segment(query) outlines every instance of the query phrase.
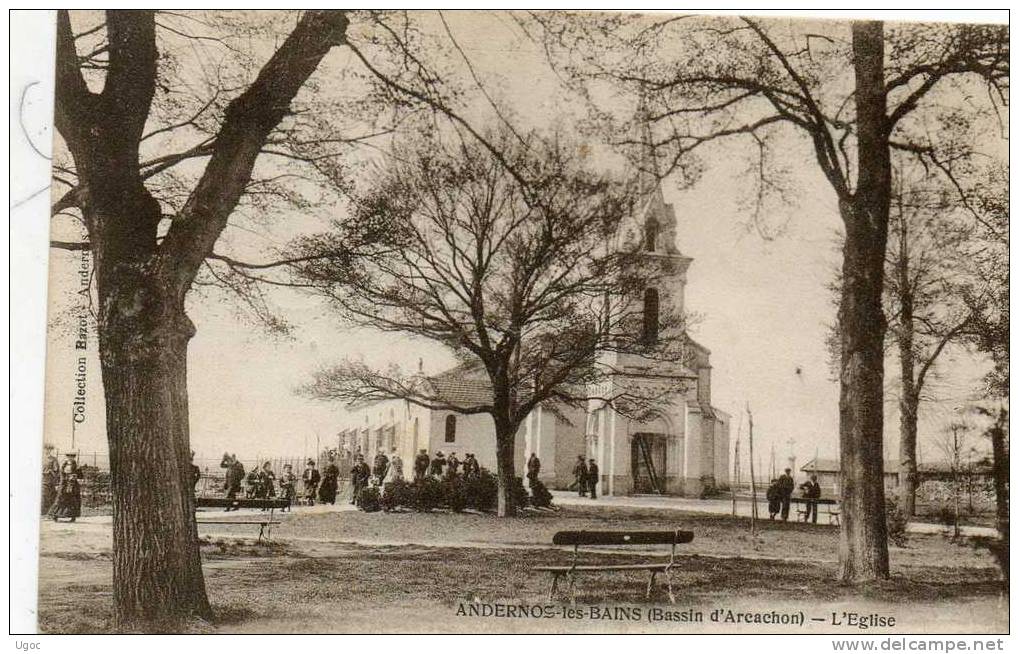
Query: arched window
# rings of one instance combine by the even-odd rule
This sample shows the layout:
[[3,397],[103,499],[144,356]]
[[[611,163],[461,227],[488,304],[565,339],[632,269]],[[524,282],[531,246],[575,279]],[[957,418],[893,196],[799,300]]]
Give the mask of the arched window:
[[656,219],[652,216],[647,219],[645,226],[645,250],[649,252],[654,252],[656,249],[656,245],[658,229],[658,224]]
[[451,414],[446,417],[445,422],[445,443],[454,443],[456,438],[456,416]]
[[659,294],[656,288],[647,288],[644,294],[643,331],[643,339],[645,343],[650,344],[656,343],[658,339],[659,327]]

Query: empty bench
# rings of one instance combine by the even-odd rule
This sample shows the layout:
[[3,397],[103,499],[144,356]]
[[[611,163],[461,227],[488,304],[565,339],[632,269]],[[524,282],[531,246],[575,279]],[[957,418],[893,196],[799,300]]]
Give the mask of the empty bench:
[[267,516],[236,519],[210,519],[206,518],[196,519],[197,524],[248,525],[259,526],[258,543],[264,538],[270,541],[272,527],[282,523],[274,518],[275,509],[289,510],[291,503],[289,499],[268,498],[264,499],[234,498],[206,498],[198,497],[196,501],[196,509],[204,509],[223,508],[225,512],[242,508],[250,508],[270,511]]
[[[575,602],[575,583],[577,575],[584,573],[599,572],[619,572],[648,571],[649,577],[645,597],[650,598],[657,574],[665,574],[670,602],[675,603],[671,573],[676,564],[676,545],[692,542],[694,535],[691,531],[671,530],[669,531],[559,531],[553,536],[553,544],[574,546],[571,565],[545,566],[535,566],[534,571],[551,573],[552,578],[548,596],[550,600],[554,599],[560,578],[566,576],[571,602]],[[580,546],[635,546],[638,545],[671,545],[671,550],[668,562],[631,564],[585,564],[581,562]]]

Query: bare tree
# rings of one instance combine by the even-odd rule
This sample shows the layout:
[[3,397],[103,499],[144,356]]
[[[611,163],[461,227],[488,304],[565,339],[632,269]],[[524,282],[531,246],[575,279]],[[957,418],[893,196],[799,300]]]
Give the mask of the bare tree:
[[[187,343],[196,331],[185,311],[185,298],[251,180],[256,159],[291,108],[291,103],[331,47],[344,43],[348,19],[342,12],[306,12],[245,88],[225,103],[212,135],[189,148],[142,161],[142,142],[155,136],[149,121],[156,95],[166,83],[166,63],[157,44],[157,30],[172,30],[151,11],[109,11],[102,22],[75,34],[69,13],[60,11],[57,23],[55,124],[73,160],[73,170],[57,164],[55,174],[71,188],[53,207],[55,215],[75,207],[88,232],[88,243],[54,243],[70,248],[88,247],[93,251],[98,302],[97,322],[106,408],[114,508],[113,539],[114,599],[120,629],[173,630],[188,616],[211,617],[200,561],[190,482],[188,404],[186,380]],[[163,204],[147,181],[171,165],[203,156],[208,162],[166,224]],[[181,125],[198,123],[206,108],[180,120]],[[95,47],[81,48],[88,35],[103,35]]]
[[396,146],[370,188],[357,191],[351,220],[337,223],[332,232],[302,240],[294,254],[310,259],[300,267],[300,279],[327,297],[350,324],[409,334],[446,347],[491,386],[491,400],[469,405],[436,394],[427,381],[396,369],[382,371],[353,360],[320,372],[307,391],[322,398],[357,403],[401,398],[425,408],[492,416],[496,443],[500,517],[513,514],[514,443],[519,426],[535,407],[582,407],[594,399],[626,414],[645,417],[678,390],[677,383],[628,367],[672,362],[677,369],[687,348],[681,315],[664,299],[648,312],[644,296],[673,265],[659,237],[659,255],[648,255],[643,232],[626,234],[627,221],[655,200],[630,183],[587,169],[577,152],[562,140],[549,141],[503,129],[484,134],[485,143],[438,134]]
[[952,343],[965,343],[974,312],[964,300],[964,290],[970,288],[968,262],[976,227],[964,217],[960,218],[956,195],[943,182],[942,178],[906,161],[896,167],[893,183],[887,270],[885,277],[885,312],[889,321],[888,335],[893,343],[899,366],[899,508],[907,519],[914,515],[917,484],[917,429],[920,405],[939,358]]
[[[629,90],[648,104],[654,141],[663,172],[696,173],[690,156],[723,139],[741,138],[751,143],[760,163],[754,178],[762,201],[783,187],[774,177],[773,148],[780,127],[807,138],[818,166],[834,192],[845,231],[840,308],[840,438],[843,516],[840,543],[840,577],[851,582],[888,577],[888,561],[882,462],[883,398],[885,316],[881,305],[891,197],[891,151],[897,147],[933,162],[943,161],[939,132],[920,129],[926,119],[945,115],[943,89],[952,84],[955,95],[975,100],[980,96],[996,106],[1008,103],[1008,30],[1006,26],[950,25],[896,25],[887,31],[881,22],[799,24],[719,17],[674,17],[652,20],[629,17],[588,18],[572,15],[531,15],[554,64],[590,97],[601,83]],[[639,145],[633,139],[616,139],[623,148]]]

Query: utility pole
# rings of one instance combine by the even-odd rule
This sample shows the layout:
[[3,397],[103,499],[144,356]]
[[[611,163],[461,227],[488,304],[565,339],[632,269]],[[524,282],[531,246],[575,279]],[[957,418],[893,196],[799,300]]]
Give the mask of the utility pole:
[[755,473],[753,462],[754,461],[753,446],[753,419],[748,401],[745,409],[748,416],[748,432],[750,463],[751,485],[751,535],[756,536],[756,521],[758,512],[756,486]]

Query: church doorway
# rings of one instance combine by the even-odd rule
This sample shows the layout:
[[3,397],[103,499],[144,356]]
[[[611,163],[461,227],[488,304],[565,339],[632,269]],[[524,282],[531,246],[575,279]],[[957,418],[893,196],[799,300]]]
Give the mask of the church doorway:
[[667,438],[666,434],[648,433],[638,433],[633,436],[631,446],[631,464],[633,480],[633,493],[663,494],[665,489],[666,453]]

